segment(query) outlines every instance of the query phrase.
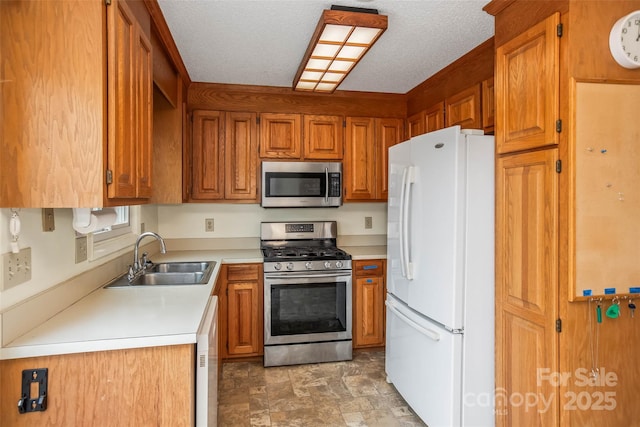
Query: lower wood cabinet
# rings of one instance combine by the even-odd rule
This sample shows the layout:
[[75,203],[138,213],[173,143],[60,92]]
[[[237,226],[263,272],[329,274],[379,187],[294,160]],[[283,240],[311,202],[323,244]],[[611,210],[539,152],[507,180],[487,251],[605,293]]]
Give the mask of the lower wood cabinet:
[[[178,345],[34,357],[0,361],[0,426],[192,426],[195,422],[195,344]],[[47,368],[47,410],[20,414],[17,407],[18,400],[21,396],[22,370]]]
[[385,278],[385,260],[367,260],[365,261],[354,261],[353,268],[354,277],[353,296],[353,348],[377,347],[385,345],[385,314],[384,303],[386,295]]
[[259,356],[263,355],[264,338],[263,325],[263,273],[262,264],[229,264],[221,266],[220,282],[217,294],[219,298],[219,344],[221,359],[240,357]]

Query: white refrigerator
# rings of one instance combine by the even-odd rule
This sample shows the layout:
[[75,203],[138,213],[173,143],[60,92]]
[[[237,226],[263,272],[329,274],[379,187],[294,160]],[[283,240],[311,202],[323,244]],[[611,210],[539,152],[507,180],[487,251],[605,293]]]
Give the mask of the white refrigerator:
[[494,426],[494,197],[494,138],[477,131],[461,131],[459,125],[412,138],[389,149],[388,229],[387,233],[386,364],[387,381],[391,382],[421,419],[430,427],[475,426]]

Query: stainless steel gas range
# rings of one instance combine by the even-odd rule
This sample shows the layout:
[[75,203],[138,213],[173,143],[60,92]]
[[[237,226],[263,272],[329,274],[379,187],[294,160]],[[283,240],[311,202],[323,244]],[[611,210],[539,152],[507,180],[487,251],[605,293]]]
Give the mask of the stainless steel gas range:
[[264,366],[274,366],[346,360],[352,359],[352,291],[351,256],[336,246],[337,225],[335,221],[321,222],[261,222],[261,247],[264,259],[264,324],[265,329]]

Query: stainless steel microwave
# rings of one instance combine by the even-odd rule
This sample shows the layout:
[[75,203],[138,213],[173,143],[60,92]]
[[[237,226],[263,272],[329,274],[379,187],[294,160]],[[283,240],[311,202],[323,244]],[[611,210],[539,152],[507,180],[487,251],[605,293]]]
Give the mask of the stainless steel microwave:
[[342,162],[299,162],[277,161],[262,161],[262,189],[261,206],[266,207],[338,207],[342,205]]

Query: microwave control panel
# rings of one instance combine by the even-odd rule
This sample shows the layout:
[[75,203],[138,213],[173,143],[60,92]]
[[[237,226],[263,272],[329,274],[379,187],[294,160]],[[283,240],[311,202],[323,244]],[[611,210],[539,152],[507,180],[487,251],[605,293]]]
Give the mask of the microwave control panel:
[[340,173],[329,173],[329,197],[339,197],[341,196],[342,188],[341,184]]

